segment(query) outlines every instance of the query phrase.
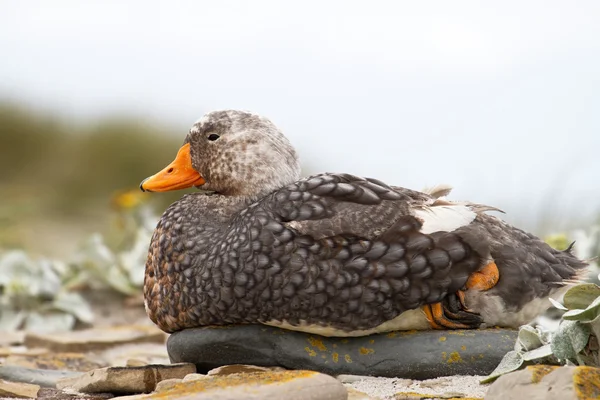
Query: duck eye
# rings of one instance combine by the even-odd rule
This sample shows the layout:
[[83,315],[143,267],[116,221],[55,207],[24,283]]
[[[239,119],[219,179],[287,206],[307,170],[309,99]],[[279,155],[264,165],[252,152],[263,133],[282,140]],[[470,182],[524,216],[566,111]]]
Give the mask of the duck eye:
[[208,136],[208,140],[213,141],[214,141],[220,138],[221,137],[217,134],[211,134]]

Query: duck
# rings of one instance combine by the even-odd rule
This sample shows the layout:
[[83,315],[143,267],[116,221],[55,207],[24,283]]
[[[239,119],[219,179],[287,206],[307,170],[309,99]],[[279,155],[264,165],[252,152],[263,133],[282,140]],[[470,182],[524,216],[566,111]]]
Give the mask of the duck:
[[558,299],[572,285],[585,277],[587,263],[573,256],[573,245],[565,250],[555,250],[538,237],[510,225],[492,213],[499,209],[475,203],[447,200],[451,188],[442,185],[423,192],[386,184],[380,180],[343,173],[322,173],[302,178],[298,153],[277,126],[267,118],[248,111],[224,110],[208,112],[192,126],[172,163],[140,183],[141,191],[162,192],[195,187],[199,190],[187,194],[167,208],[153,232],[145,268],[144,296],[147,315],[162,330],[169,333],[191,328],[251,324],[260,324],[326,336],[360,336],[400,330],[514,328],[529,323],[552,305],[548,298]]

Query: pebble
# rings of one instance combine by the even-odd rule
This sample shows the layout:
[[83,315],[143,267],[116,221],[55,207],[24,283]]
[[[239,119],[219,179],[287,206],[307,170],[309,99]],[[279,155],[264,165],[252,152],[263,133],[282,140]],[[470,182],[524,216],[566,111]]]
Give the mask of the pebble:
[[312,370],[332,375],[348,374],[417,379],[428,379],[442,376],[463,375],[487,375],[494,370],[506,352],[513,350],[517,335],[516,331],[503,329],[452,331],[420,331],[394,332],[361,337],[337,338],[314,335],[258,325],[247,325],[222,328],[193,328],[174,333],[168,338],[167,347],[171,362],[188,362],[196,364],[198,371],[204,373],[219,366],[232,364],[277,365],[293,370]]
[[26,383],[5,381],[0,379],[0,397],[28,398],[37,398],[38,393],[40,389],[39,385],[30,384]]
[[202,374],[194,373],[193,374],[189,374],[184,377],[182,381],[185,382],[204,379],[211,378],[206,375]]
[[594,399],[600,398],[600,368],[585,366],[566,366],[562,367],[543,365],[527,366],[524,370],[513,372],[500,377],[491,385],[485,397],[486,400],[519,400],[523,399],[534,400],[561,400]]
[[91,393],[104,393],[125,394],[148,393],[154,390],[158,382],[168,379],[177,378],[181,379],[190,373],[196,373],[195,365],[191,364],[173,364],[171,365],[148,365],[140,367],[110,367],[94,370],[76,377],[62,379],[57,382],[57,388],[62,389],[73,389],[78,392]]
[[24,341],[26,346],[30,348],[41,347],[56,352],[85,352],[102,350],[119,345],[135,343],[164,343],[166,334],[155,327],[145,326],[122,326],[120,327],[99,328],[48,334],[27,333]]

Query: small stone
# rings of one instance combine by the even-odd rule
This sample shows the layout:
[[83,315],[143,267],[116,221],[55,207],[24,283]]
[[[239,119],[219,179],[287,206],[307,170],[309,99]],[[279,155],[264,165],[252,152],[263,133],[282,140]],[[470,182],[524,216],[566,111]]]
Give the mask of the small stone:
[[100,350],[123,344],[134,343],[164,343],[166,334],[155,327],[145,326],[124,326],[120,327],[102,328],[46,334],[27,333],[25,337],[25,345],[30,348],[35,347],[42,347],[57,352],[83,352]]
[[264,367],[260,366],[237,364],[232,365],[226,365],[210,370],[207,375],[210,376],[224,376],[233,374],[246,373],[268,372],[273,371],[284,371],[287,369],[280,367],[275,366],[273,367]]
[[277,365],[292,370],[311,370],[333,375],[347,374],[416,379],[429,379],[443,376],[466,375],[487,375],[492,372],[506,353],[514,348],[517,331],[501,329],[441,331],[405,331],[385,333],[361,337],[327,337],[258,325],[245,325],[222,328],[193,328],[175,332],[168,338],[167,347],[171,362],[190,362],[196,364],[198,372],[205,373],[220,366],[237,364],[256,365]]
[[155,390],[157,383],[163,380],[175,378],[181,379],[188,374],[196,372],[194,364],[174,364],[172,365],[148,365],[140,367],[111,367],[93,370],[78,377],[59,380],[57,383],[57,388],[62,389],[71,388],[79,392],[88,393],[101,393],[106,392],[120,394],[148,393]]
[[0,397],[27,398],[37,398],[37,395],[40,389],[40,386],[32,384],[17,382],[11,382],[3,380],[0,380]]
[[177,384],[182,382],[182,379],[172,378],[173,379],[168,379],[158,382],[154,391],[159,392],[167,390],[172,388]]
[[529,366],[525,369],[504,375],[497,379],[490,387],[485,397],[486,400],[498,400],[525,399],[534,400],[543,399],[552,400],[591,399],[600,398],[600,368],[585,366],[568,366],[560,367],[539,365],[537,366]]
[[203,374],[194,373],[186,375],[183,379],[183,382],[187,382],[192,381],[206,379],[210,379],[212,378],[208,376]]
[[16,382],[22,382],[35,384],[44,387],[48,387],[55,388],[58,380],[66,378],[81,376],[83,374],[79,372],[56,370],[34,369],[16,366],[1,365],[0,368],[0,378]]
[[216,400],[278,400],[282,399],[289,400],[347,400],[348,393],[341,383],[334,378],[330,376],[312,371],[275,371],[277,372],[249,373],[234,374],[223,376],[216,376],[206,379],[182,382],[169,389],[136,398],[136,399],[160,399],[167,398],[171,399]]
[[148,365],[148,363],[142,360],[136,359],[128,359],[125,366],[130,367],[138,367],[146,365]]

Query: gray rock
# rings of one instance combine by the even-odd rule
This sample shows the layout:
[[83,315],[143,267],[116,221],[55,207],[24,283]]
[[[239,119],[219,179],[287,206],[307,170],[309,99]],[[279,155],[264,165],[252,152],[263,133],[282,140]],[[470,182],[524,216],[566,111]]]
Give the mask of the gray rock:
[[171,379],[175,378],[182,379],[188,374],[197,372],[193,364],[175,364],[173,365],[148,365],[140,367],[111,367],[94,370],[77,377],[62,379],[57,382],[57,388],[62,389],[72,389],[79,392],[88,393],[107,393],[124,394],[147,393],[155,390],[157,383],[163,380]]
[[176,332],[168,338],[167,349],[172,362],[188,362],[196,364],[199,372],[203,373],[223,365],[234,364],[248,364],[260,366],[278,365],[290,369],[303,369],[317,371],[332,375],[346,374],[423,379],[454,375],[487,375],[496,367],[506,352],[512,350],[517,336],[516,331],[501,329],[452,331],[422,331],[396,332],[351,338],[325,337],[259,325],[247,325],[222,328],[195,328]]
[[20,382],[34,384],[44,387],[48,387],[55,388],[57,381],[64,378],[75,377],[82,375],[82,373],[78,372],[59,370],[33,369],[24,367],[2,365],[0,368],[0,378],[16,382]]
[[0,397],[25,398],[37,398],[38,393],[40,389],[40,385],[34,385],[25,383],[4,381],[5,380],[0,380]]
[[539,365],[530,366],[523,370],[510,373],[502,376],[491,385],[485,397],[486,400],[519,400],[523,399],[534,400],[560,400],[593,399],[600,398],[600,368],[581,366],[574,367],[570,366],[561,367]]

